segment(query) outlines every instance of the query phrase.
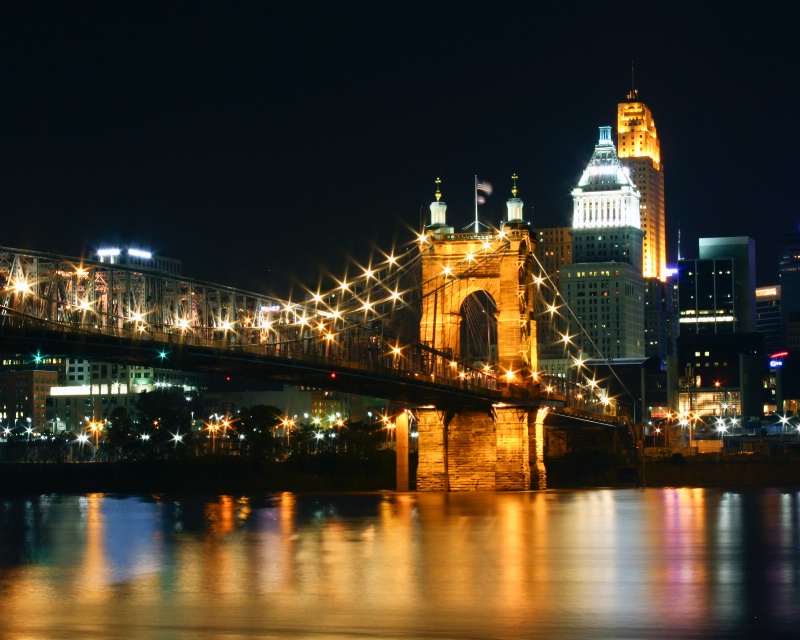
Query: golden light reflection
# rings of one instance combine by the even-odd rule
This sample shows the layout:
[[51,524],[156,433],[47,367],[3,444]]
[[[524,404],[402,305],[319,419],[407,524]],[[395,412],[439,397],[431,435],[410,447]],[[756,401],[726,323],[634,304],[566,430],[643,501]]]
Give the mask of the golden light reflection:
[[[277,629],[293,637],[321,637],[332,630],[349,637],[530,637],[532,629],[544,637],[594,637],[600,628],[610,637],[724,637],[755,613],[764,621],[799,622],[794,550],[800,502],[797,491],[760,493],[747,514],[749,493],[680,488],[477,493],[276,494],[258,498],[222,496],[211,499],[135,500],[98,494],[53,498],[53,506],[30,500],[3,514],[15,513],[27,535],[19,541],[25,553],[15,565],[2,566],[0,604],[4,633],[12,637],[160,637],[179,629],[189,637],[250,637],[256,629]],[[138,571],[149,562],[149,573]]]

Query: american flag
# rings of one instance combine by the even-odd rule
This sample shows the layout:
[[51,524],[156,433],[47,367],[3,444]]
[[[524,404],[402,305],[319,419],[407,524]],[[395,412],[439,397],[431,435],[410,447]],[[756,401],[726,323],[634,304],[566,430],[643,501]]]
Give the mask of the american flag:
[[477,191],[483,191],[487,195],[491,195],[493,190],[492,186],[489,182],[485,181],[477,181]]

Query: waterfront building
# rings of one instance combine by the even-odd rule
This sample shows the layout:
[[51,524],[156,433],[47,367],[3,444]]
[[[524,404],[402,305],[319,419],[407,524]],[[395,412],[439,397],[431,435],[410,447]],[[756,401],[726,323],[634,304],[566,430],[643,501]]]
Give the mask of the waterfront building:
[[664,175],[661,160],[660,142],[650,108],[638,99],[638,92],[634,89],[628,95],[628,100],[618,104],[618,117],[617,121],[618,137],[617,153],[623,166],[627,169],[631,180],[639,193],[640,227],[644,233],[642,270],[644,278],[656,278],[662,281],[666,279],[666,241]]
[[571,338],[587,357],[614,358],[641,358],[645,356],[644,319],[644,284],[642,274],[642,242],[644,234],[640,228],[639,193],[619,159],[611,137],[611,127],[600,127],[599,141],[577,186],[573,191],[572,264],[563,266],[561,279],[563,299],[572,311],[574,323],[570,330]]
[[16,430],[29,428],[36,432],[49,429],[47,410],[47,402],[50,388],[57,384],[57,373],[51,370],[37,369],[27,369],[18,371],[0,371],[0,430]]
[[678,341],[678,360],[680,364],[680,380],[679,399],[675,408],[681,412],[709,418],[736,418],[740,428],[750,418],[761,418],[770,402],[769,394],[765,390],[766,371],[763,344],[763,334],[757,332],[739,333],[695,334],[681,335]]
[[64,359],[56,369],[57,380],[49,390],[47,401],[47,421],[54,431],[82,431],[88,422],[108,418],[115,409],[122,407],[133,417],[137,400],[142,393],[171,388],[179,389],[189,398],[195,397],[208,387],[210,378],[207,374],[154,367],[84,359]]

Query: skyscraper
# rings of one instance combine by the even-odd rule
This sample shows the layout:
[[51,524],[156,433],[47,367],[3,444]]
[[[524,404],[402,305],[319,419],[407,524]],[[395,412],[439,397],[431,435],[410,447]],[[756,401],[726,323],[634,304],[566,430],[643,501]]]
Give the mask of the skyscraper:
[[779,272],[781,291],[782,347],[796,352],[800,344],[798,337],[798,324],[800,324],[800,232],[796,231],[786,235],[779,254]]
[[584,335],[575,338],[583,352],[589,357],[616,358],[642,358],[645,354],[644,323],[644,287],[642,273],[642,232],[639,226],[639,193],[618,158],[611,136],[611,127],[600,127],[600,137],[590,161],[572,194],[574,203],[572,264],[563,266],[561,278],[562,295],[584,330],[572,332]]
[[638,92],[634,89],[628,96],[628,101],[618,103],[618,155],[640,195],[640,227],[645,234],[643,242],[643,276],[647,278],[654,277],[664,281],[666,277],[666,243],[664,178],[660,155],[660,143],[652,115],[648,107],[642,102],[638,101]]

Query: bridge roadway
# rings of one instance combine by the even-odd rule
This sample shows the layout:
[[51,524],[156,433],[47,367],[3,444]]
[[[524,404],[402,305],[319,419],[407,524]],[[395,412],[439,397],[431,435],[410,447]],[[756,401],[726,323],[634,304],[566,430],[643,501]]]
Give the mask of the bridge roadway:
[[616,425],[618,418],[569,408],[563,380],[553,379],[546,385],[556,391],[544,392],[545,384],[517,378],[510,380],[455,361],[452,356],[418,344],[405,343],[384,331],[385,319],[394,311],[397,295],[384,301],[390,312],[381,314],[377,303],[368,317],[362,310],[360,323],[345,320],[345,308],[332,310],[313,305],[302,306],[248,292],[136,268],[0,247],[0,352],[6,355],[23,353],[104,360],[142,366],[210,372],[231,376],[274,380],[292,384],[378,397],[418,407],[428,405],[444,408],[485,407],[495,404],[549,408],[553,414],[576,424]]
[[362,352],[357,359],[299,352],[296,345],[254,345],[155,331],[145,333],[120,329],[117,336],[86,328],[70,328],[30,318],[12,322],[7,315],[0,327],[0,353],[30,353],[32,360],[37,357],[62,357],[97,359],[129,365],[213,373],[235,377],[279,381],[284,383],[384,398],[413,407],[427,405],[450,408],[485,407],[499,403],[512,406],[549,407],[548,427],[577,428],[588,426],[620,426],[619,418],[569,407],[565,392],[541,392],[544,383],[532,389],[513,384],[496,383],[493,377],[472,385],[452,373],[452,366],[440,367],[433,373],[425,373],[421,368],[431,360],[424,349],[413,355],[373,357]]

